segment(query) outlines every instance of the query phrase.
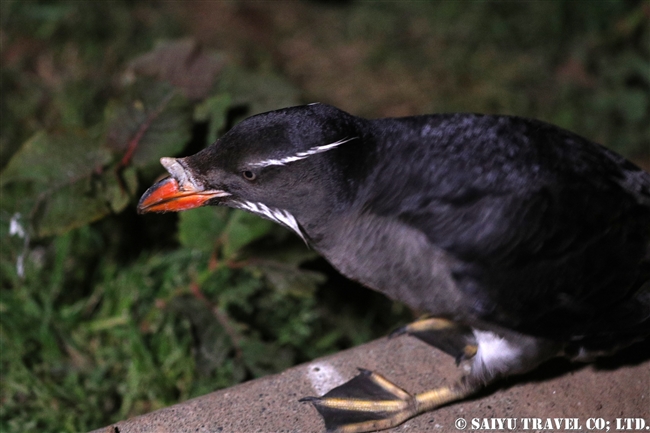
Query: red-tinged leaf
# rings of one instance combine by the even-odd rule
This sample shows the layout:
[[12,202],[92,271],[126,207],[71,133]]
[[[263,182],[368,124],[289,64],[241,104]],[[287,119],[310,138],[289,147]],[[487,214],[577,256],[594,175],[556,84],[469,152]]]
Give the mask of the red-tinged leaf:
[[151,76],[170,83],[177,88],[188,98],[194,100],[199,100],[207,97],[215,82],[216,78],[223,66],[224,62],[221,57],[213,53],[206,52],[198,43],[190,39],[160,43],[154,50],[135,59],[129,65],[129,70],[137,75]]
[[135,83],[127,97],[121,101],[114,101],[108,106],[106,111],[107,121],[109,125],[106,140],[107,146],[118,153],[121,167],[132,164],[138,167],[143,167],[158,162],[159,158],[177,154],[190,138],[192,124],[191,107],[187,99],[171,86],[165,83],[140,81]]

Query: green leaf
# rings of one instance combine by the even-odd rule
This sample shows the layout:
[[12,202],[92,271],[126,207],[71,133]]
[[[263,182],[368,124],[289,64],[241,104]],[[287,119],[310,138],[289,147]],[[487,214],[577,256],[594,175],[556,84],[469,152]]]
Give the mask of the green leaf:
[[254,73],[231,66],[223,70],[220,89],[226,93],[232,95],[232,106],[245,105],[249,108],[247,116],[299,104],[299,92],[290,82],[279,76],[268,73]]
[[192,325],[195,347],[196,367],[201,375],[205,376],[221,366],[226,360],[232,347],[232,343],[229,337],[211,309],[209,304],[195,297],[187,295],[174,297],[168,304],[168,307],[171,312],[184,316]]
[[218,207],[203,207],[189,211],[179,213],[178,230],[179,241],[182,246],[208,252],[213,250],[228,221],[230,211],[226,208]]
[[624,92],[620,92],[620,100],[617,101],[618,108],[629,122],[637,122],[642,120],[646,114],[647,108],[650,105],[647,92],[635,89],[631,89]]
[[[318,259],[319,254],[315,251],[306,247],[304,243],[296,238],[292,238],[295,240],[288,245],[284,245],[279,250],[276,245],[272,248],[257,248],[255,255],[256,257],[264,261],[280,263],[285,266],[291,266],[297,268],[301,264],[307,261]],[[283,229],[278,227],[278,231]]]
[[274,287],[277,292],[282,293],[287,293],[296,296],[311,296],[316,290],[318,285],[324,283],[326,279],[325,275],[315,271],[302,270],[296,267],[288,266],[283,266],[278,263],[267,262],[262,264],[259,268],[263,273],[270,285]]
[[214,248],[217,242],[221,242],[223,246],[223,256],[227,259],[234,257],[241,248],[265,236],[275,227],[273,223],[246,212],[218,207],[209,207],[209,206],[180,213],[178,226],[179,232],[179,241],[183,246],[209,252]]
[[206,146],[216,142],[219,131],[225,126],[227,118],[227,112],[231,105],[231,97],[227,94],[220,94],[213,97],[208,98],[202,103],[195,107],[194,116],[194,120],[200,122],[208,122],[208,133],[206,139]]
[[294,354],[290,349],[276,346],[276,345],[251,338],[242,342],[242,346],[243,358],[247,367],[255,377],[259,377],[288,368],[294,363]]
[[[69,230],[94,221],[112,212],[119,212],[126,207],[137,188],[137,176],[134,168],[127,168],[118,173],[113,169],[107,169],[106,165],[111,161],[110,151],[101,145],[101,141],[98,136],[99,127],[86,131],[81,130],[64,134],[48,135],[44,132],[39,132],[24,144],[11,160],[2,174],[3,194],[8,193],[10,201],[31,215],[32,219],[31,223],[37,236],[46,236],[63,233]],[[33,193],[24,199],[15,196],[15,192],[20,192],[25,188],[8,188],[9,184],[18,183],[30,185],[29,190]]]
[[117,177],[118,183],[112,183],[106,187],[106,198],[109,203],[111,210],[116,213],[122,211],[128,204],[136,192],[138,183],[136,169],[133,167],[128,167],[120,173],[117,173]]
[[73,182],[77,179],[87,177],[93,173],[101,170],[102,166],[110,162],[111,156],[109,151],[101,146],[101,141],[91,133],[84,131],[77,131],[64,134],[49,135],[42,131],[36,134],[26,141],[11,159],[2,173],[1,185],[17,181],[31,181],[48,185]]
[[272,222],[243,211],[236,210],[231,212],[231,216],[224,234],[224,243],[223,254],[226,259],[231,258],[243,247],[252,242],[261,238],[269,233],[274,226]]
[[[38,209],[36,220],[33,222],[37,235],[41,237],[65,233],[70,230],[97,220],[113,211],[121,211],[129,201],[129,191],[124,189],[125,185],[114,171],[107,171],[98,176],[83,178],[67,184],[44,191],[37,203]],[[134,175],[129,173],[130,182],[133,183]]]
[[[49,135],[41,131],[27,141],[14,156],[2,174],[3,193],[8,193],[10,200],[31,216],[31,223],[37,236],[45,236],[62,233],[98,219],[113,211],[119,212],[127,205],[137,186],[137,179],[134,170],[124,170],[121,177],[113,170],[108,170],[105,166],[112,160],[109,150],[101,146],[97,127],[88,131],[79,130],[63,134]],[[27,184],[32,194],[24,199],[13,196],[25,188],[8,188],[9,184]]]

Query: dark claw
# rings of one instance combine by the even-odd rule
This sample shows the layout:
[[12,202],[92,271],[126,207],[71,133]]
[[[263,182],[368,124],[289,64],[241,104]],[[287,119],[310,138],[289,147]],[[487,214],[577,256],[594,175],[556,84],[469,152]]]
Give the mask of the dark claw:
[[392,331],[388,336],[389,339],[406,334],[407,334],[407,326],[402,326]]
[[316,400],[319,400],[319,397],[308,396],[306,397],[300,398],[298,401],[302,403],[303,402],[312,402]]

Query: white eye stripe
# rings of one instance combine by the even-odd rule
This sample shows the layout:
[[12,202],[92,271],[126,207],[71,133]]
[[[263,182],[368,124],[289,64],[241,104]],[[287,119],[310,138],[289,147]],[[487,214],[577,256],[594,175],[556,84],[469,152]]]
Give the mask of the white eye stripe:
[[263,167],[276,165],[280,166],[292,162],[304,159],[312,155],[325,152],[345,143],[350,141],[358,137],[356,137],[342,139],[336,142],[325,145],[313,147],[307,150],[308,151],[299,152],[294,155],[278,159],[272,159],[250,164],[251,166],[258,167]]
[[233,202],[234,206],[266,218],[282,225],[290,229],[300,236],[306,244],[307,242],[305,237],[294,216],[285,210],[270,208],[264,204],[245,201],[239,202]]

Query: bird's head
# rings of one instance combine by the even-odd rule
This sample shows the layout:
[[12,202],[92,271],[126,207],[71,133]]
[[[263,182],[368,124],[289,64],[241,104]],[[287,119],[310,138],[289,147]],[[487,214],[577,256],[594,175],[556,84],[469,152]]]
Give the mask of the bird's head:
[[242,121],[215,143],[197,154],[183,158],[162,158],[161,163],[171,175],[146,190],[138,205],[139,213],[180,211],[208,205],[222,205],[246,210],[284,225],[304,237],[299,225],[330,211],[334,205],[333,197],[341,194],[342,173],[337,158],[341,158],[340,149],[358,138],[360,119],[325,104],[313,104],[274,111],[254,116]]

